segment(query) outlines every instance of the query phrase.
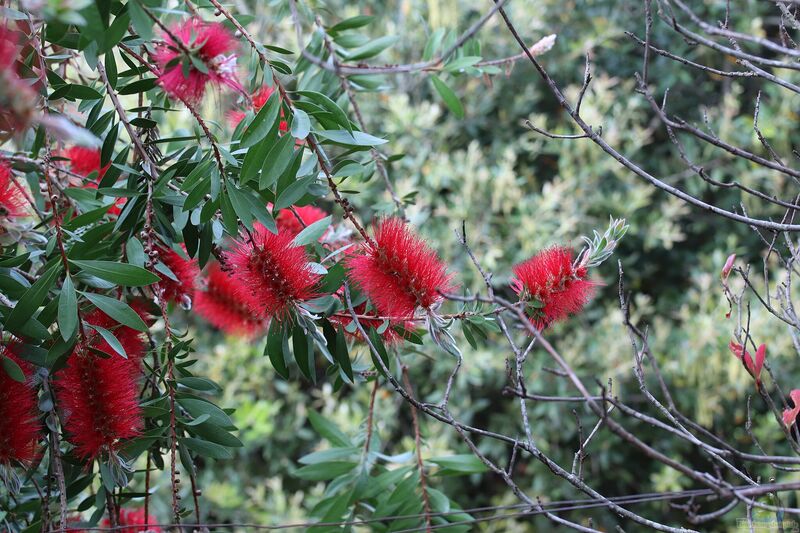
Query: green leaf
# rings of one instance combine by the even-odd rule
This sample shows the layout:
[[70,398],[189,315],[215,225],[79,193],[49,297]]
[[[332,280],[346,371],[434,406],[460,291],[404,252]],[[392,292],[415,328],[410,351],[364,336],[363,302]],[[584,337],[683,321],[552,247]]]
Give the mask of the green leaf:
[[146,286],[160,281],[159,277],[153,273],[141,267],[126,263],[108,261],[70,260],[71,263],[79,267],[86,272],[97,277],[115,284],[134,287]]
[[292,205],[299,200],[306,194],[309,187],[316,179],[316,176],[307,176],[307,177],[299,179],[293,182],[281,192],[276,201],[274,208],[278,210],[286,208]]
[[460,119],[464,117],[464,109],[457,95],[440,79],[436,76],[431,76],[431,80],[436,90],[445,103],[446,105],[455,116]]
[[346,30],[359,28],[367,25],[374,20],[374,16],[358,15],[360,16],[350,17],[328,29],[329,33],[335,33]]
[[313,359],[314,353],[312,343],[300,326],[295,326],[292,335],[294,357],[302,374],[308,379],[312,381],[316,381],[316,370]]
[[332,221],[332,216],[328,216],[309,225],[300,232],[294,239],[294,244],[297,246],[304,246],[310,243],[318,241],[325,233],[330,226]]
[[94,305],[114,320],[122,324],[143,332],[147,331],[147,326],[138,314],[125,303],[119,300],[98,294],[81,292],[81,294],[89,300]]
[[144,10],[137,0],[130,0],[127,4],[129,14],[135,30],[144,41],[148,41],[153,38],[152,23]]
[[331,294],[337,291],[341,287],[345,277],[345,269],[341,262],[334,264],[323,278],[320,285],[320,293],[325,294]]
[[105,341],[115,352],[121,356],[126,359],[128,358],[127,354],[123,346],[112,332],[102,327],[94,325],[91,325],[92,329],[94,329],[102,336]]
[[336,143],[352,146],[364,146],[368,147],[382,145],[389,141],[358,131],[354,131],[351,133],[345,130],[321,130],[315,132],[318,136],[329,140]]
[[233,457],[233,453],[230,449],[218,444],[195,438],[189,437],[178,439],[188,448],[202,456],[214,459],[229,459]]
[[358,463],[354,462],[334,461],[336,462],[331,462],[309,465],[302,467],[294,472],[294,476],[307,481],[321,481],[330,480],[352,471],[356,467]]
[[333,422],[311,409],[308,413],[309,420],[312,426],[318,434],[330,442],[333,446],[342,448],[355,446],[350,440]]
[[15,381],[22,383],[26,382],[25,374],[17,363],[13,360],[7,357],[3,356],[0,359],[0,364],[7,375]]
[[455,473],[466,474],[481,473],[487,471],[486,465],[477,457],[471,454],[460,454],[462,455],[443,456],[431,458],[427,461],[438,465],[447,472],[441,472],[451,474]]
[[369,328],[367,331],[369,339],[380,357],[380,361],[382,361],[383,365],[379,364],[380,363],[376,358],[374,353],[370,350],[371,357],[376,368],[386,378],[386,374],[384,370],[384,366],[388,369],[389,367],[389,359],[380,334],[373,328]]
[[194,398],[180,398],[178,401],[179,405],[181,406],[195,418],[205,414],[209,415],[209,421],[213,424],[224,427],[233,427],[234,425],[229,416],[217,406],[209,402]]
[[384,50],[396,43],[400,38],[396,36],[383,36],[367,43],[355,49],[349,50],[347,54],[348,61],[354,61],[361,60],[376,56]]
[[278,91],[274,91],[266,103],[256,115],[243,134],[239,148],[247,148],[254,145],[264,138],[274,125],[278,117],[281,105],[280,102],[280,96]]
[[62,265],[60,262],[55,264],[47,271],[24,293],[8,316],[4,326],[13,332],[20,332],[20,329],[34,314],[47,295],[49,290],[62,270]]
[[70,339],[74,332],[78,322],[78,312],[76,292],[71,278],[68,274],[63,283],[59,297],[58,310],[58,318],[57,318],[61,336],[66,341]]
[[279,140],[272,148],[264,159],[259,184],[259,190],[264,190],[271,187],[283,173],[289,165],[294,151],[294,137],[287,135]]
[[308,454],[300,458],[298,462],[307,465],[324,463],[334,461],[350,459],[361,452],[361,448],[351,447],[342,448],[336,447],[325,450]]
[[289,371],[286,364],[283,349],[285,331],[279,321],[273,320],[270,325],[265,352],[269,357],[273,367],[283,379],[288,380],[289,376]]
[[240,169],[239,180],[240,184],[244,185],[248,182],[257,178],[259,172],[267,159],[267,155],[274,144],[274,140],[278,136],[269,134],[263,139],[247,150]]
[[307,113],[299,108],[295,108],[292,115],[294,116],[291,127],[291,135],[298,139],[305,139],[309,134],[311,126],[310,119]]

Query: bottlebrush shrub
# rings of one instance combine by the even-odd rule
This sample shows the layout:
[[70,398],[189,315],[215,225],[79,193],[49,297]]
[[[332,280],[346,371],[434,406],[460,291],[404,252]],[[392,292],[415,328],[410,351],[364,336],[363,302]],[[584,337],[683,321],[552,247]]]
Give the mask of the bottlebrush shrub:
[[445,265],[425,242],[413,233],[403,221],[395,218],[380,220],[375,226],[373,242],[363,243],[358,252],[349,257],[346,262],[350,277],[364,292],[382,316],[410,318],[418,308],[429,309],[443,300],[441,292],[447,293],[454,290],[453,275],[448,273]]
[[320,277],[311,270],[310,258],[304,248],[293,244],[294,235],[283,230],[275,234],[258,225],[252,234],[241,235],[235,249],[225,255],[232,276],[239,287],[239,294],[258,318],[265,320],[272,318],[281,321],[288,319],[298,303],[309,300],[316,297]]
[[170,96],[194,104],[201,100],[209,83],[228,86],[238,91],[243,90],[237,79],[236,66],[236,55],[230,54],[236,47],[236,43],[229,31],[219,23],[209,23],[197,18],[193,18],[188,21],[172,25],[164,36],[166,43],[157,47],[154,55],[160,69],[159,83]]
[[0,345],[0,359],[7,358],[22,372],[21,381],[12,376],[0,364],[0,468],[17,463],[29,466],[37,456],[38,445],[42,432],[33,380],[33,367],[14,353],[19,347],[14,345],[6,346]]
[[241,336],[250,338],[265,331],[265,324],[263,320],[259,319],[241,297],[244,288],[240,286],[236,279],[227,272],[223,271],[218,263],[212,263],[204,277],[206,288],[195,293],[193,308],[195,312],[215,327],[230,335]]
[[[152,515],[147,517],[143,508],[136,509],[120,509],[116,522],[117,525],[114,531],[124,533],[142,533],[146,532],[155,533],[161,533],[162,529],[157,526],[152,526],[142,527],[148,524],[148,517],[150,522],[156,521]],[[101,523],[101,527],[108,528],[112,527],[112,522],[106,517]]]
[[56,394],[62,413],[68,440],[74,445],[76,455],[88,462],[103,454],[113,456],[124,440],[138,436],[143,428],[143,419],[138,400],[138,361],[115,356],[98,355],[88,349],[76,348],[67,360],[66,367],[57,373]]

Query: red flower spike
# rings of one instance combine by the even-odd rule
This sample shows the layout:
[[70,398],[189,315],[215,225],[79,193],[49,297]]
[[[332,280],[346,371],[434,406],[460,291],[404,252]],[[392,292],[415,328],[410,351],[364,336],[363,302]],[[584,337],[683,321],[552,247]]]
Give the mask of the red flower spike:
[[794,406],[792,408],[788,408],[783,411],[782,416],[784,424],[789,428],[795,423],[797,417],[800,412],[800,389],[795,389],[790,392],[790,397],[792,402]]
[[761,385],[760,375],[766,355],[766,344],[761,344],[757,349],[755,363],[750,353],[741,345],[733,341],[729,342],[729,348],[733,355],[743,362],[747,370],[755,379],[757,387]]
[[28,466],[34,461],[38,453],[38,442],[40,437],[42,426],[38,418],[37,396],[30,379],[34,371],[31,365],[17,356],[13,345],[5,347],[0,344],[0,357],[7,357],[16,363],[22,370],[27,382],[21,383],[12,378],[0,367],[0,464],[8,464],[14,461]]
[[303,247],[293,245],[294,234],[279,231],[277,235],[270,232],[262,227],[256,227],[252,237],[243,237],[234,250],[226,253],[227,262],[232,276],[239,287],[240,296],[260,319],[265,320],[273,317],[278,320],[288,319],[291,307],[296,303],[318,297],[316,289],[320,276],[313,273],[309,265],[310,259]]
[[162,280],[157,285],[162,291],[162,296],[165,300],[183,304],[190,304],[194,294],[195,283],[199,273],[199,268],[195,260],[185,258],[171,248],[161,247],[159,250],[159,256],[162,263],[167,266],[177,279],[177,281],[162,273],[159,274]]
[[[203,98],[207,84],[212,83],[218,86],[225,85],[239,91],[243,90],[236,78],[236,58],[233,54],[227,55],[235,49],[236,41],[229,31],[221,24],[205,22],[197,18],[193,18],[186,22],[176,24],[170,28],[171,35],[166,35],[167,44],[158,47],[155,52],[155,58],[160,70],[159,83],[170,97],[182,100],[190,104],[196,104]],[[205,67],[204,72],[196,67],[184,54],[182,48],[188,48]],[[188,72],[184,73],[183,62],[189,62]],[[179,42],[174,41],[172,35],[176,38]]]
[[374,242],[362,243],[360,254],[351,255],[346,261],[352,279],[367,295],[380,315],[400,318],[411,317],[418,307],[428,309],[442,300],[441,292],[453,291],[452,275],[447,273],[446,267],[434,251],[401,220],[394,218],[379,220],[374,229]]
[[78,146],[68,148],[64,154],[70,160],[69,165],[72,172],[81,176],[86,177],[95,171],[98,173],[97,180],[102,179],[109,167],[110,163],[101,168],[101,153],[99,149],[95,149]]
[[227,334],[251,338],[265,330],[265,322],[257,318],[246,304],[244,304],[240,296],[242,289],[233,277],[222,270],[218,264],[214,262],[209,269],[207,276],[207,290],[199,291],[195,294],[193,309],[209,323]]
[[26,215],[25,210],[26,201],[22,192],[14,181],[11,169],[7,162],[0,158],[0,219],[21,217]]
[[293,208],[302,221],[302,223],[291,209],[282,209],[278,214],[276,218],[276,223],[279,231],[284,231],[296,236],[307,226],[324,218],[329,215],[320,208],[313,206],[305,206],[301,207],[293,206]]
[[[119,513],[118,528],[113,531],[123,533],[146,533],[144,532],[158,533],[162,532],[161,528],[154,526],[147,526],[148,521],[143,508],[136,509],[121,509]],[[101,526],[106,528],[111,526],[111,521],[107,518],[101,522]]]
[[574,269],[572,252],[568,247],[556,246],[542,251],[528,260],[513,267],[514,277],[511,281],[511,286],[521,299],[529,303],[530,320],[535,327],[541,330],[571,315],[579,313],[592,297],[597,283],[584,279],[587,274],[586,268]]
[[88,351],[81,353],[76,349],[68,358],[66,367],[59,372],[56,382],[56,392],[64,417],[64,426],[68,435],[67,440],[75,446],[75,454],[89,462],[105,451],[113,452],[118,449],[122,441],[139,435],[144,423],[138,401],[138,391],[136,373],[132,371],[130,360],[117,355],[102,357]]

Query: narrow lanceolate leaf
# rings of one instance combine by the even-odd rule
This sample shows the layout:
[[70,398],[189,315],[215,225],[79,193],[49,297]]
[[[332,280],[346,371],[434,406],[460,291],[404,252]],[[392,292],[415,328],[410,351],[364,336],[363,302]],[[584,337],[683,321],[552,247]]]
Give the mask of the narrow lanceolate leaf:
[[283,350],[284,329],[277,320],[273,320],[270,325],[267,341],[266,349],[266,353],[269,357],[272,364],[275,369],[282,378],[288,380],[289,376],[289,371],[285,361]]
[[122,324],[130,327],[138,331],[147,331],[147,326],[138,314],[125,303],[119,300],[98,294],[81,292],[81,294],[89,300],[94,305],[114,320]]
[[240,148],[247,148],[254,145],[267,135],[278,117],[280,109],[280,97],[278,91],[275,91],[270,97],[267,102],[257,114],[244,133],[243,132]]
[[97,277],[115,284],[135,287],[144,286],[159,282],[160,278],[151,272],[141,267],[130,264],[111,261],[70,260],[71,263],[79,267],[86,272]]
[[316,241],[325,234],[332,221],[332,216],[328,216],[320,220],[311,224],[302,230],[294,239],[294,244],[298,246],[304,246]]
[[78,312],[76,292],[71,278],[68,274],[64,281],[59,298],[57,318],[61,336],[66,341],[70,339],[77,325],[78,319]]
[[53,266],[24,293],[8,316],[5,325],[11,332],[20,332],[20,328],[30,319],[46,297],[49,290],[55,281],[62,268],[62,264],[58,263]]
[[433,83],[434,87],[446,105],[455,116],[460,119],[464,117],[464,109],[458,97],[452,89],[436,76],[431,76],[431,82]]
[[309,117],[307,113],[299,108],[295,108],[293,112],[294,116],[291,127],[291,133],[294,138],[301,139],[305,139],[310,131],[311,125]]
[[25,377],[24,373],[17,363],[13,360],[8,357],[0,356],[0,365],[5,373],[14,380],[21,383],[25,383]]
[[106,329],[95,325],[90,326],[96,330],[115,352],[124,358],[128,358],[127,354],[123,346],[112,332]]
[[353,146],[376,146],[384,144],[389,141],[358,131],[350,132],[346,130],[321,130],[315,132],[318,136],[336,143]]

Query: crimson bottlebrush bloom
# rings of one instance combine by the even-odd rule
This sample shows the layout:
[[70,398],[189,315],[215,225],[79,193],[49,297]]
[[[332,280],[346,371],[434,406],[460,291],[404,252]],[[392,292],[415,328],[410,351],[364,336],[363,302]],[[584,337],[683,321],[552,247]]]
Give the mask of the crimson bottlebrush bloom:
[[[275,91],[274,87],[264,86],[251,95],[251,106],[248,108],[256,112],[260,111]],[[227,113],[228,120],[232,128],[236,128],[239,124],[246,116],[246,112],[238,110],[232,110]],[[288,131],[288,122],[282,119],[279,124],[279,131],[284,132]],[[281,109],[281,116],[283,116],[283,112]]]
[[225,254],[232,275],[239,288],[240,295],[258,318],[265,320],[271,318],[282,320],[289,318],[289,312],[296,303],[312,299],[318,295],[316,290],[320,277],[311,270],[309,257],[304,248],[293,244],[294,235],[280,230],[276,235],[258,225],[252,236],[242,237],[235,249]]
[[[160,70],[159,83],[169,96],[193,104],[198,103],[203,98],[207,84],[212,83],[218,86],[225,85],[239,91],[243,90],[236,78],[236,58],[234,54],[226,55],[234,50],[236,43],[232,35],[222,24],[205,22],[197,18],[193,18],[188,21],[173,25],[170,29],[171,36],[166,34],[167,44],[156,47],[155,58]],[[195,63],[185,55],[185,48],[205,67],[199,69]],[[179,42],[173,41],[173,35]],[[183,65],[188,65],[186,72]]]
[[[157,533],[161,533],[162,529],[156,526],[147,526],[148,520],[142,507],[137,509],[121,509],[119,512],[119,517],[117,522],[118,528],[113,531],[123,533],[142,533],[146,532]],[[101,526],[106,528],[111,526],[111,522],[107,517],[101,522]]]
[[206,277],[207,285],[206,290],[196,292],[193,307],[198,314],[215,327],[230,335],[238,335],[250,338],[265,330],[265,322],[254,315],[249,306],[245,304],[240,296],[242,289],[232,276],[220,268],[219,264],[215,263],[210,266]]
[[585,279],[587,272],[585,268],[574,268],[572,252],[568,247],[556,246],[544,250],[531,258],[513,267],[514,277],[511,281],[512,288],[524,302],[528,302],[528,311],[531,322],[537,329],[543,329],[558,321],[580,312],[594,294],[596,283]]
[[328,216],[326,212],[319,208],[314,206],[293,206],[293,208],[302,221],[302,223],[291,209],[281,209],[275,220],[279,231],[285,231],[295,236],[301,232],[305,227]]
[[733,341],[730,341],[729,348],[733,355],[743,362],[747,370],[755,379],[757,387],[761,384],[760,376],[766,355],[766,350],[767,348],[765,344],[761,344],[757,349],[755,360],[752,358],[750,353],[741,345]]
[[25,198],[19,187],[14,181],[11,169],[7,162],[0,158],[0,221],[5,218],[13,218],[25,216]]
[[31,365],[16,355],[14,346],[0,346],[0,357],[6,357],[12,360],[21,368],[26,379],[24,383],[18,382],[12,378],[0,367],[0,465],[17,462],[27,466],[33,462],[38,452],[38,444],[42,427],[38,417],[37,396],[31,381],[33,370]]
[[102,357],[88,350],[81,352],[77,349],[69,357],[65,367],[58,372],[55,384],[59,405],[63,412],[64,427],[67,433],[67,440],[75,446],[75,453],[81,458],[90,462],[104,452],[115,452],[123,440],[139,435],[144,423],[138,400],[137,374],[133,370],[131,361],[120,356]]
[[784,410],[782,416],[784,424],[789,428],[795,423],[797,417],[800,412],[800,389],[795,389],[790,392],[790,398],[792,407]]
[[85,177],[89,176],[93,172],[98,172],[97,180],[102,179],[111,164],[101,167],[101,153],[99,149],[90,148],[79,146],[74,146],[65,151],[64,156],[68,158],[70,170],[76,174]]
[[161,295],[165,300],[183,304],[183,305],[190,304],[193,297],[196,279],[199,274],[199,268],[195,260],[185,258],[172,249],[164,247],[159,247],[159,257],[162,263],[167,266],[177,279],[177,280],[171,278],[165,274],[160,273],[161,281],[157,284],[158,288],[162,291]]
[[360,252],[349,257],[346,262],[351,278],[367,295],[380,315],[400,318],[411,317],[418,307],[429,309],[443,299],[440,293],[453,290],[452,275],[447,273],[446,266],[424,240],[413,233],[403,221],[395,218],[380,220],[374,228],[374,241],[362,244]]

